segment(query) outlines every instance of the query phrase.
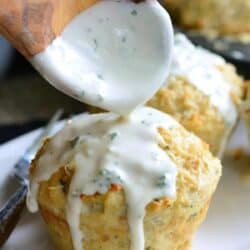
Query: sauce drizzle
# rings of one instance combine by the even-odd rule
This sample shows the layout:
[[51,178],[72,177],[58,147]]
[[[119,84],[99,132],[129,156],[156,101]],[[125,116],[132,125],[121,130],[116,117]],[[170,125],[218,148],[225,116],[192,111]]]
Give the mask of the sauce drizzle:
[[106,193],[112,184],[121,184],[124,190],[128,209],[128,222],[130,230],[131,250],[144,250],[144,230],[143,221],[145,213],[145,208],[153,199],[165,197],[174,198],[176,193],[176,180],[177,168],[167,154],[159,145],[164,145],[164,141],[158,131],[160,127],[168,130],[179,126],[175,120],[169,116],[152,108],[143,107],[135,110],[127,120],[122,118],[118,115],[110,113],[106,113],[95,115],[83,115],[67,126],[54,137],[50,141],[43,154],[38,161],[36,169],[30,181],[30,188],[27,201],[29,209],[34,212],[37,211],[38,207],[36,198],[40,182],[48,180],[61,166],[66,166],[69,164],[74,164],[75,170],[69,189],[68,200],[66,207],[66,216],[70,228],[75,250],[82,250],[82,241],[84,243],[84,234],[82,234],[80,227],[80,213],[89,213],[80,198],[81,194],[88,195],[92,195],[97,192],[102,193]]

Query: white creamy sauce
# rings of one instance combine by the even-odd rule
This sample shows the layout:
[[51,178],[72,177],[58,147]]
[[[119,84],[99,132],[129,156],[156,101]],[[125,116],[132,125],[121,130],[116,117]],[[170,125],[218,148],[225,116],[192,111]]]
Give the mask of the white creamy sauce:
[[144,250],[144,230],[143,221],[145,213],[145,206],[156,198],[167,197],[174,197],[176,193],[176,179],[177,169],[175,164],[171,160],[167,154],[158,144],[164,144],[163,139],[158,131],[159,127],[169,129],[179,126],[175,120],[169,116],[152,108],[143,107],[135,110],[128,119],[122,118],[118,115],[111,113],[106,113],[94,115],[83,115],[68,125],[50,140],[43,154],[37,163],[37,167],[30,181],[30,189],[28,194],[27,203],[30,210],[34,212],[38,210],[37,199],[37,194],[40,182],[48,180],[61,167],[70,164],[74,164],[75,168],[75,172],[70,185],[66,210],[67,219],[71,232],[75,250],[82,250],[82,241],[84,243],[84,236],[80,229],[80,213],[89,213],[83,202],[80,198],[80,194],[91,195],[95,194],[96,192],[103,193],[107,192],[112,184],[120,184],[123,188],[125,193],[128,210],[128,222],[130,230],[131,250]]
[[42,52],[34,56],[31,61],[34,67],[54,86],[65,93],[85,103],[124,115],[130,113],[134,108],[150,99],[153,95],[162,85],[168,74],[173,42],[173,34],[171,22],[169,16],[156,0],[147,0],[144,2],[136,4],[127,0],[107,0],[101,1],[84,11],[70,22],[61,35],[57,38]]
[[217,155],[222,156],[228,139],[237,120],[238,116],[237,108],[233,102],[230,93],[231,90],[230,85],[217,67],[225,64],[224,59],[204,49],[195,46],[183,35],[179,34],[175,36],[174,51],[173,59],[170,71],[170,76],[180,76],[184,77],[199,90],[209,97],[211,102],[218,110],[224,118],[226,126],[225,136],[221,142],[220,151]]

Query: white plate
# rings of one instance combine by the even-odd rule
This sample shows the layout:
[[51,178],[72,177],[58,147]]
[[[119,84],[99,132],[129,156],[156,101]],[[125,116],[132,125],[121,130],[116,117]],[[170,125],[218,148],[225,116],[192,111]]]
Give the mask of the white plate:
[[[238,172],[231,167],[233,161],[229,159],[225,161],[224,173],[211,205],[208,216],[206,220],[201,227],[195,239],[194,243],[193,250],[250,250],[250,186],[246,186],[241,180]],[[22,249],[37,250],[54,250],[50,241],[42,221],[38,215],[31,215],[26,211],[18,226],[7,243],[2,250],[18,250]],[[1,191],[7,188],[10,194],[13,181],[11,176],[12,170],[12,166],[38,133],[37,130],[14,140],[0,147],[0,161],[1,165],[0,182],[0,206],[8,194]],[[242,126],[239,126],[229,146],[230,149],[240,146],[246,147],[246,135]]]

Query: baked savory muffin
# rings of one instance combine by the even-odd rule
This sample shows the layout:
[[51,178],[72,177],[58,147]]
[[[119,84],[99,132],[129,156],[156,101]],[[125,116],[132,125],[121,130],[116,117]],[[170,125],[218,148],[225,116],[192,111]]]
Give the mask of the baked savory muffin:
[[249,139],[250,142],[250,82],[247,82],[246,90],[247,88],[246,94],[246,98],[242,104],[241,107],[241,115],[248,131]]
[[242,78],[238,76],[233,66],[225,62],[222,58],[203,49],[195,46],[184,36],[179,34],[175,38],[173,62],[170,71],[170,75],[165,84],[158,92],[148,103],[148,105],[167,113],[171,115],[176,119],[188,130],[193,132],[210,145],[212,153],[222,158],[226,144],[238,118],[238,107],[244,95],[244,83]]
[[227,36],[233,36],[240,37],[245,36],[249,38],[250,34],[250,0],[182,0],[164,0],[167,8],[176,23],[186,28],[197,30],[204,31],[209,34],[213,34]]
[[93,115],[83,115],[74,120],[55,136],[45,142],[32,164],[30,175],[30,189],[27,201],[28,206],[32,211],[36,211],[38,205],[52,237],[59,250],[111,250],[186,250],[190,249],[193,236],[198,227],[205,217],[211,199],[221,175],[221,165],[219,160],[213,157],[208,149],[208,145],[192,134],[187,131],[168,115],[151,108],[142,107],[134,111],[128,120],[111,113],[105,113]]

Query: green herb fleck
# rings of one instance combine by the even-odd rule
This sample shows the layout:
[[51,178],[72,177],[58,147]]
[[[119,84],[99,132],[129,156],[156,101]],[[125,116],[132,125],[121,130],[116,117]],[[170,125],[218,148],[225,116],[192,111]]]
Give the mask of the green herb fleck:
[[123,183],[122,182],[121,178],[117,174],[110,171],[106,169],[100,169],[97,174],[98,175],[94,177],[92,181],[100,187],[98,188],[104,189],[102,188],[106,189],[110,187],[112,183],[115,184],[115,183],[119,184]]
[[136,14],[138,14],[136,10],[134,9],[131,13],[131,15],[136,16],[138,15]]
[[101,74],[97,74],[97,76],[99,79],[103,79],[103,76]]
[[164,188],[167,184],[166,176],[164,175],[162,175],[157,181],[157,186],[161,188]]
[[92,40],[94,41],[95,49],[96,51],[98,47],[98,43],[97,39]]
[[150,123],[144,120],[143,121],[142,119],[141,124],[148,126]]
[[122,36],[122,42],[125,43],[127,39],[126,39],[125,35],[123,38]]
[[101,102],[104,100],[103,96],[100,94],[98,94],[97,97],[98,101]]
[[110,138],[112,142],[118,135],[116,132],[115,132],[114,132],[110,134]]

